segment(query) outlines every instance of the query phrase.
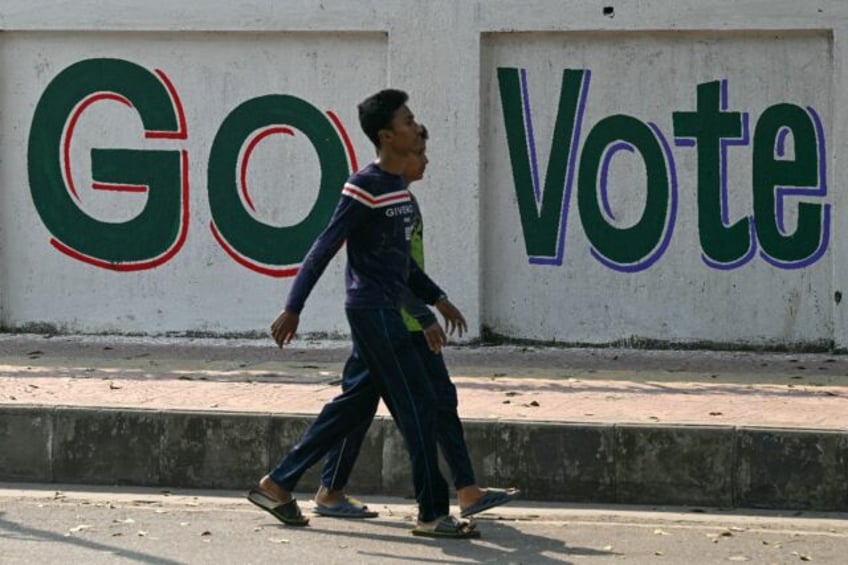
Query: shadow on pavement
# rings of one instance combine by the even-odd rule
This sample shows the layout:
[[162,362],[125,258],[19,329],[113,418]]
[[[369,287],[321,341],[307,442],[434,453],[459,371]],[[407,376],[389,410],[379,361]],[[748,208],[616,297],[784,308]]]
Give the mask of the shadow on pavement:
[[[412,525],[393,522],[380,522],[380,528],[395,528],[403,531],[397,535],[377,533],[342,531],[337,529],[325,528],[312,524],[309,529],[314,532],[325,532],[331,535],[382,541],[393,544],[404,543],[415,547],[424,544],[437,545],[443,549],[444,557],[437,559],[403,556],[404,561],[413,561],[425,563],[468,562],[490,563],[494,562],[529,563],[541,565],[559,565],[573,563],[563,559],[570,557],[615,556],[617,552],[594,548],[569,546],[564,540],[551,537],[527,534],[505,523],[486,520],[484,524],[478,522],[478,527],[481,531],[481,538],[473,540],[433,539],[415,537],[410,533]],[[400,558],[397,554],[361,551],[360,555],[378,558]]]
[[[86,539],[60,534],[50,531],[21,525],[2,518],[4,513],[0,512],[0,540],[4,539],[31,540],[35,542],[44,542],[75,545],[84,548],[103,553],[108,553],[118,557],[153,565],[180,565],[180,562],[140,552],[118,548]],[[33,561],[38,562],[37,557],[33,556]]]

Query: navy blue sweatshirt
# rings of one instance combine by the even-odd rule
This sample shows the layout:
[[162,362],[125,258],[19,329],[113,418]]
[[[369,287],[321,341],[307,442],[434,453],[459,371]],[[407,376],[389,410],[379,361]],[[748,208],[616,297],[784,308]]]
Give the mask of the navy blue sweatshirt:
[[405,286],[428,304],[434,304],[444,293],[410,258],[410,241],[415,209],[403,177],[381,170],[375,163],[371,163],[350,177],[344,186],[340,200],[330,222],[314,243],[303,262],[289,293],[286,309],[300,314],[308,296],[329,262],[335,255],[343,243],[347,243],[346,290],[345,307],[350,308],[400,308]]

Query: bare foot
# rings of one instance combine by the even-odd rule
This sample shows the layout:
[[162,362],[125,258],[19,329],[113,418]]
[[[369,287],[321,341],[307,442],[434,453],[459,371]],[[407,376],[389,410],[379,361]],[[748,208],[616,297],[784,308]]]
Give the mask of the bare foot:
[[461,510],[467,508],[479,502],[485,491],[475,484],[456,490],[458,504]]
[[343,502],[346,496],[344,490],[332,490],[322,485],[318,490],[314,498],[315,502],[321,505],[329,507],[333,507]]
[[291,493],[281,487],[270,478],[270,476],[266,475],[259,482],[259,487],[278,502],[284,503],[290,501],[292,497]]
[[[500,489],[492,488],[493,489],[481,488],[477,484],[457,490],[457,495],[458,503],[462,512],[463,512],[479,503],[481,500],[490,490],[504,493],[509,496],[515,496],[517,492],[516,488],[512,487],[504,489]],[[494,505],[504,504],[500,502]]]
[[413,535],[421,536],[445,538],[476,538],[480,537],[480,532],[476,530],[476,523],[472,520],[457,518],[452,515],[447,515],[430,522],[423,522],[419,521],[416,527],[413,531]]

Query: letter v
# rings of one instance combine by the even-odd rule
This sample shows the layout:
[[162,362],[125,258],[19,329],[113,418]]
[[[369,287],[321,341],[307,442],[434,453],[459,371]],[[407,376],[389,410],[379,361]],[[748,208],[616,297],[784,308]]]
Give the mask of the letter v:
[[563,261],[568,211],[574,176],[576,157],[591,74],[590,70],[564,70],[559,102],[544,187],[541,191],[525,69],[498,67],[498,78],[507,140],[526,251],[531,263],[561,265]]

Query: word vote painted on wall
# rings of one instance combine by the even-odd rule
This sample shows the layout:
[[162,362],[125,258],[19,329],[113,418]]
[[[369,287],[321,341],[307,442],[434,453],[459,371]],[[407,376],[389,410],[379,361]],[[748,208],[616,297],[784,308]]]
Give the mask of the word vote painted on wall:
[[[525,69],[499,67],[498,78],[507,141],[526,250],[531,263],[562,265],[571,193],[576,184],[578,212],[593,255],[600,263],[620,272],[642,271],[658,261],[668,246],[677,217],[678,183],[676,162],[667,137],[656,124],[621,114],[604,117],[591,128],[578,153],[591,76],[591,70],[564,70],[549,163],[541,189]],[[821,119],[815,109],[782,102],[771,106],[761,113],[750,138],[749,113],[728,110],[728,80],[698,84],[695,110],[672,112],[675,146],[696,150],[698,229],[703,261],[713,269],[735,269],[751,261],[759,249],[762,260],[782,269],[804,268],[820,259],[828,247],[830,225],[830,205],[822,201],[827,196],[826,147]],[[633,226],[617,227],[609,201],[608,175],[614,156],[621,151],[636,153],[645,161],[647,195],[643,215]],[[729,145],[751,146],[753,211],[734,222],[730,221],[727,174]],[[797,206],[797,225],[790,233],[786,221],[790,197],[804,198]],[[790,134],[794,151],[788,151]]]

